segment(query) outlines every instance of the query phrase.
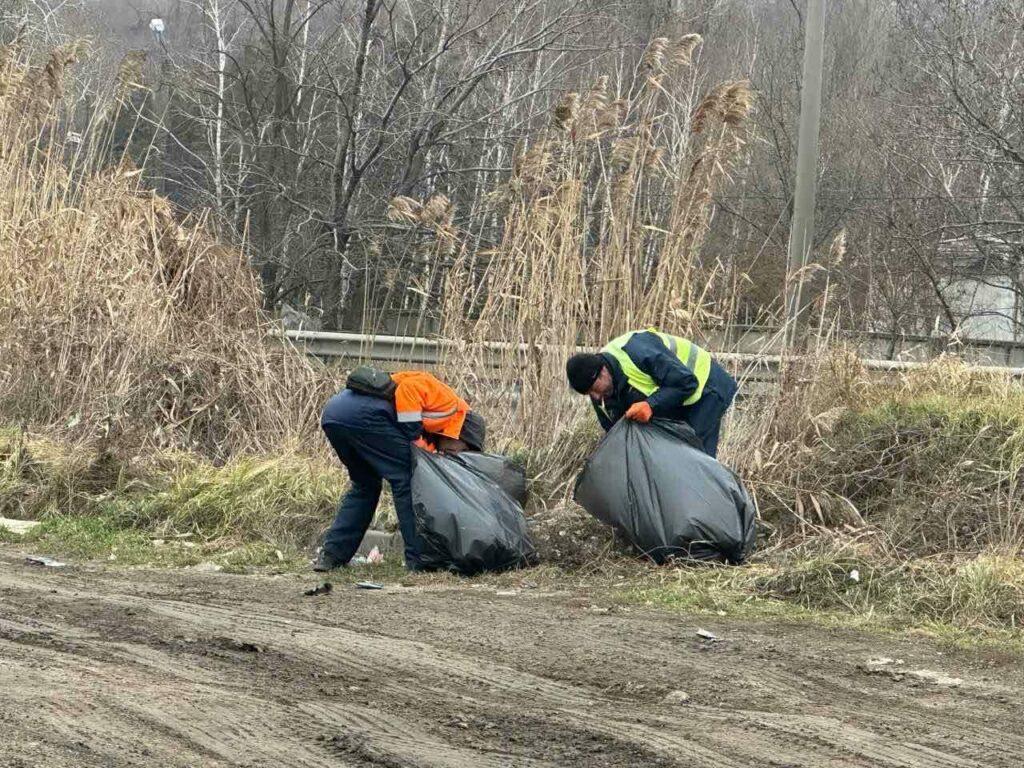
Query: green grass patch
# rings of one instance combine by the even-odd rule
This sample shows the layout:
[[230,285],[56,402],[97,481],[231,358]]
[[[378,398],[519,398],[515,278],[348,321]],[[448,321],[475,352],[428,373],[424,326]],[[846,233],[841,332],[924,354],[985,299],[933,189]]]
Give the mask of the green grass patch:
[[806,535],[808,526],[869,525],[883,532],[889,546],[909,556],[943,555],[950,552],[979,553],[991,550],[1018,552],[1024,548],[1024,473],[1024,394],[1014,391],[902,391],[866,404],[854,404],[805,449],[791,451],[788,467],[775,478],[761,478],[762,515],[784,536],[797,530]]
[[891,630],[917,630],[959,644],[993,643],[1024,648],[1024,631],[1020,630],[1024,612],[1024,563],[1015,558],[992,554],[962,560],[911,560],[904,562],[887,562],[837,553],[810,555],[799,552],[784,552],[744,567],[688,567],[655,574],[616,592],[617,599],[630,604],[643,604],[691,613],[739,617],[813,621],[834,626],[852,626]]
[[0,528],[0,541],[29,543],[47,553],[84,560],[108,560],[122,564],[196,565],[209,560],[227,569],[306,561],[309,552],[330,521],[348,481],[344,470],[317,460],[293,454],[260,458],[243,456],[219,466],[190,454],[170,453],[138,457],[121,457],[99,445],[67,445],[13,430],[0,430],[0,516],[43,522],[24,538]]
[[143,531],[123,528],[110,518],[87,516],[57,518],[46,520],[23,537],[24,543],[33,545],[34,550],[41,548],[49,553],[57,553],[65,557],[79,559],[107,559],[112,555],[117,559],[119,553],[122,562],[127,564],[144,561],[147,553],[153,549],[150,539]]
[[175,471],[161,486],[140,494],[126,494],[111,501],[107,507],[109,513],[127,525],[168,535],[190,534],[206,541],[221,539],[250,540],[307,545],[313,541],[333,515],[339,497],[346,487],[344,470],[325,467],[299,456],[263,459],[242,458],[219,468],[200,463],[185,466]]
[[73,561],[98,561],[120,566],[198,567],[233,572],[243,572],[252,568],[272,567],[277,570],[292,571],[308,567],[309,553],[286,545],[284,549],[270,542],[198,542],[181,539],[162,539],[142,530],[124,526],[122,521],[109,517],[86,516],[56,518],[45,521],[24,536],[11,535],[10,540],[37,554],[46,554]]

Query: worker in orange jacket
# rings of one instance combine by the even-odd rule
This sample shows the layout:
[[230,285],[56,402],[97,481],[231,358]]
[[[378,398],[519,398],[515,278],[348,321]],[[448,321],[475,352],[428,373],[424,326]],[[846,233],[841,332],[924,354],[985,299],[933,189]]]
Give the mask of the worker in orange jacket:
[[351,486],[341,501],[335,520],[326,534],[314,570],[325,571],[347,564],[356,552],[375,514],[384,478],[389,482],[404,543],[406,566],[417,569],[419,549],[411,495],[412,443],[426,450],[456,453],[465,450],[483,451],[486,427],[482,418],[449,387],[427,372],[404,371],[391,374],[387,387],[373,394],[347,387],[327,403],[320,422],[325,434],[351,478]]

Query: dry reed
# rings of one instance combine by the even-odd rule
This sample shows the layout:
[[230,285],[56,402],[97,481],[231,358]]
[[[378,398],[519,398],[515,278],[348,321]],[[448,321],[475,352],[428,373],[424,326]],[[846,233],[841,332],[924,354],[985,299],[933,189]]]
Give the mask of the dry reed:
[[[746,142],[745,118],[753,100],[746,83],[724,83],[698,104],[693,97],[695,77],[689,68],[701,37],[690,34],[678,40],[654,39],[643,56],[632,92],[613,88],[608,77],[600,77],[586,92],[566,94],[553,109],[551,126],[527,141],[517,155],[510,181],[491,197],[505,208],[502,238],[494,248],[481,252],[468,247],[469,235],[452,244],[450,228],[440,227],[438,243],[447,259],[427,259],[444,272],[445,285],[440,335],[452,345],[443,367],[447,378],[476,396],[477,403],[499,423],[498,446],[545,452],[551,466],[562,466],[581,453],[579,446],[556,436],[573,434],[583,407],[568,394],[563,374],[565,357],[579,344],[596,345],[628,328],[652,325],[699,337],[718,314],[709,311],[724,289],[720,264],[702,257],[702,247],[712,213],[714,192],[728,182],[732,166]],[[424,226],[427,205],[397,197],[391,204],[391,219]],[[504,352],[495,352],[494,342],[502,342]]]
[[241,252],[216,243],[200,216],[180,216],[165,199],[139,188],[139,171],[105,156],[107,125],[95,124],[91,132],[72,143],[64,141],[59,102],[72,49],[56,51],[42,68],[26,67],[15,49],[7,49],[0,68],[0,284],[0,420],[60,430],[82,437],[100,436],[137,449],[147,445],[187,447],[215,455],[266,448],[311,435],[317,407],[329,385],[307,360],[272,337],[274,328],[262,312],[259,285]]

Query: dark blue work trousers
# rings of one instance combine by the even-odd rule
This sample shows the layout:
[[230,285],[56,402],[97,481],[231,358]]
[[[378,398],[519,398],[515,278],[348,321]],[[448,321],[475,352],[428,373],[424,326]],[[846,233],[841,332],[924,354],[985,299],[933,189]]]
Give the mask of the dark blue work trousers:
[[321,425],[330,444],[349,473],[352,485],[340,502],[337,514],[324,539],[323,549],[340,561],[347,563],[355,554],[376,512],[384,478],[389,482],[405,548],[405,559],[408,567],[417,568],[419,548],[416,533],[411,491],[412,466],[411,428],[397,423],[394,405],[386,400],[357,393],[347,389],[329,400],[322,415]]
[[686,407],[683,411],[682,418],[692,427],[703,444],[704,453],[716,458],[720,434],[721,422],[726,412],[734,400],[738,387],[734,379],[723,369],[715,364],[700,400],[691,406]]

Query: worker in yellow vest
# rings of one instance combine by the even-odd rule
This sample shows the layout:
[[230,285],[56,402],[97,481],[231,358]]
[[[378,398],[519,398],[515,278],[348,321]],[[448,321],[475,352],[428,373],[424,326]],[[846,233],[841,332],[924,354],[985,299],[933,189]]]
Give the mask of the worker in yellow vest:
[[572,388],[579,393],[589,395],[601,425],[607,431],[622,417],[644,423],[656,418],[685,421],[694,429],[707,455],[716,456],[722,418],[734,399],[737,389],[736,380],[710,357],[710,353],[689,340],[652,330],[629,332],[609,342],[600,353],[582,353],[574,355],[567,362],[567,377]]

